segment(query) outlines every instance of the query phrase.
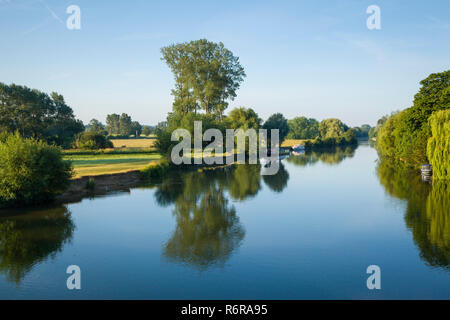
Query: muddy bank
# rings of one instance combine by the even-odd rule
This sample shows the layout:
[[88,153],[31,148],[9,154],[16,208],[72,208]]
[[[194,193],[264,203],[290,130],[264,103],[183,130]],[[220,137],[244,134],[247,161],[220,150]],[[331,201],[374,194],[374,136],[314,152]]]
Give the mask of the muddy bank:
[[132,171],[128,172],[93,176],[87,176],[72,180],[70,186],[67,191],[57,197],[55,202],[62,203],[72,203],[81,201],[83,198],[100,195],[104,195],[110,192],[121,191],[129,191],[130,188],[138,186],[141,182],[141,175],[140,171]]

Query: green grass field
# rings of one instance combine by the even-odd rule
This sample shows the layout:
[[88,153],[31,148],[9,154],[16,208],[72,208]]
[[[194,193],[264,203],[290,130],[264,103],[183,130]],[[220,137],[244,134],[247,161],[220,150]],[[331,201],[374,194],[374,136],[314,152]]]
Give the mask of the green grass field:
[[[74,178],[78,178],[84,176],[93,176],[97,175],[118,173],[136,170],[140,170],[148,166],[149,164],[158,162],[160,159],[160,155],[156,153],[153,147],[154,139],[118,139],[113,141],[115,149],[95,150],[79,150],[77,149],[64,151],[64,159],[72,161],[74,168],[75,174]],[[298,144],[304,144],[305,140],[285,140],[282,146],[286,147]]]
[[84,176],[91,176],[124,172],[143,169],[153,162],[158,162],[160,158],[160,155],[155,153],[138,153],[134,154],[107,154],[85,155],[67,155],[63,158],[72,162],[74,168],[75,174],[74,178],[78,178]]

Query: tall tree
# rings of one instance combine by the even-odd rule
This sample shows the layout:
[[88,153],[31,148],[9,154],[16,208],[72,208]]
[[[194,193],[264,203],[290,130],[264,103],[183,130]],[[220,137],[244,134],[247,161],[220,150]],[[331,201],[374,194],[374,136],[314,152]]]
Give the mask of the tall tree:
[[287,120],[281,113],[276,113],[269,117],[266,121],[263,126],[263,129],[267,129],[269,131],[267,132],[269,140],[271,139],[271,129],[278,129],[279,131],[279,140],[280,144],[283,142],[289,132],[289,128]]
[[9,86],[0,82],[0,131],[4,131],[13,132],[18,131],[22,136],[42,139],[49,143],[54,143],[64,147],[69,147],[74,140],[76,135],[84,130],[84,124],[75,118],[73,111],[65,102],[63,96],[56,93],[49,95],[35,89],[33,90],[27,87],[13,84]]
[[122,113],[119,120],[120,127],[119,131],[120,135],[130,135],[132,132],[132,121],[131,117],[127,114],[126,113]]
[[319,136],[319,124],[317,120],[312,118],[301,117],[297,117],[288,121],[289,130],[288,138],[293,139],[313,139]]
[[145,125],[142,127],[142,131],[141,133],[146,136],[148,136],[153,133],[153,128],[151,126]]
[[140,123],[136,121],[133,121],[131,124],[131,132],[136,136],[134,137],[139,137],[141,134],[143,129]]
[[246,75],[242,66],[240,65],[238,57],[234,56],[232,52],[224,47],[223,43],[217,43],[211,42],[205,39],[200,40],[176,44],[161,48],[162,58],[170,68],[174,75],[176,84],[175,89],[171,91],[174,96],[174,102],[173,107],[175,112],[185,113],[190,112],[196,113],[198,109],[202,109],[208,114],[214,114],[221,118],[224,111],[228,106],[227,100],[233,100],[240,85]]
[[106,127],[107,130],[109,135],[119,134],[120,132],[120,116],[117,114],[109,114],[111,115],[107,115],[106,122],[107,126]]
[[246,130],[250,128],[257,129],[261,126],[262,121],[254,110],[250,108],[247,109],[243,107],[239,107],[241,108],[236,108],[231,111],[228,116],[228,119],[230,123],[231,128],[236,129],[242,128],[240,129]]
[[343,136],[344,134],[348,129],[348,128],[341,120],[334,118],[329,118],[331,119],[326,119],[321,122],[320,121],[319,128],[320,136],[322,139],[333,138],[338,138]]
[[87,127],[86,126],[86,131],[94,132],[96,133],[100,133],[104,134],[105,132],[105,127],[101,122],[96,119],[92,119],[89,123]]

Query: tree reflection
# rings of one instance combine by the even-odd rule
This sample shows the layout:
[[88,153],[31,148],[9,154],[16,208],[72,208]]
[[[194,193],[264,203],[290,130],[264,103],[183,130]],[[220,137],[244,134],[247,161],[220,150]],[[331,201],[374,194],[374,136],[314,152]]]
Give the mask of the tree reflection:
[[242,164],[238,164],[233,172],[232,178],[228,186],[228,190],[231,197],[236,200],[244,200],[257,194],[261,188],[261,165]]
[[287,185],[289,178],[289,174],[280,160],[279,167],[279,171],[274,175],[264,175],[263,178],[265,184],[273,191],[279,193],[283,191],[287,186]]
[[12,216],[0,215],[0,272],[6,274],[8,280],[19,283],[23,278],[36,264],[44,261],[49,258],[54,258],[57,253],[61,251],[64,245],[71,240],[75,227],[69,212],[66,207],[58,207],[24,215]]
[[304,166],[314,164],[320,161],[321,162],[330,165],[334,165],[338,164],[347,158],[351,158],[354,156],[357,146],[349,146],[345,147],[324,148],[319,150],[310,151],[297,155],[293,155],[286,159],[288,162],[298,166]]
[[165,246],[164,254],[170,259],[179,262],[188,264],[203,269],[213,264],[224,264],[228,259],[231,254],[240,244],[244,237],[245,232],[237,217],[234,207],[229,205],[222,189],[217,186],[209,185],[202,193],[198,202],[183,198],[179,198],[175,204],[174,215],[176,216],[177,226],[172,236]]
[[419,174],[405,167],[402,163],[393,161],[386,159],[382,159],[379,163],[377,170],[380,182],[388,193],[393,196],[407,201],[407,207],[405,215],[405,220],[407,227],[411,230],[414,240],[420,251],[421,258],[427,262],[430,266],[443,268],[447,270],[450,268],[450,189],[449,181],[434,181],[433,185],[423,182]]
[[155,194],[157,202],[161,205],[175,204],[173,213],[176,219],[177,225],[171,237],[164,248],[164,255],[170,260],[188,264],[201,269],[214,265],[222,265],[227,261],[234,250],[239,247],[245,235],[245,231],[239,220],[234,207],[230,205],[228,197],[235,200],[244,200],[257,194],[261,188],[261,165],[242,164],[224,168],[194,172],[174,173],[170,176],[165,178]]

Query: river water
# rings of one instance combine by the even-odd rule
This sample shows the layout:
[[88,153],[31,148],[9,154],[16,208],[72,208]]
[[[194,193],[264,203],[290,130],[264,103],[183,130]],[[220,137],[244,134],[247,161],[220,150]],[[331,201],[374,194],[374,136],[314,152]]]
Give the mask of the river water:
[[[244,165],[200,172],[173,173],[155,185],[143,186],[105,196],[88,198],[80,202],[48,208],[7,211],[0,212],[0,298],[5,299],[450,299],[450,186],[437,182],[431,184],[421,181],[420,175],[397,164],[379,160],[376,151],[365,143],[355,148],[337,149],[291,156],[283,160],[276,176],[262,176],[260,165]],[[68,290],[66,268],[75,264],[81,268],[81,290]],[[366,283],[369,276],[366,272],[369,265],[379,265],[381,289],[369,290]]]

